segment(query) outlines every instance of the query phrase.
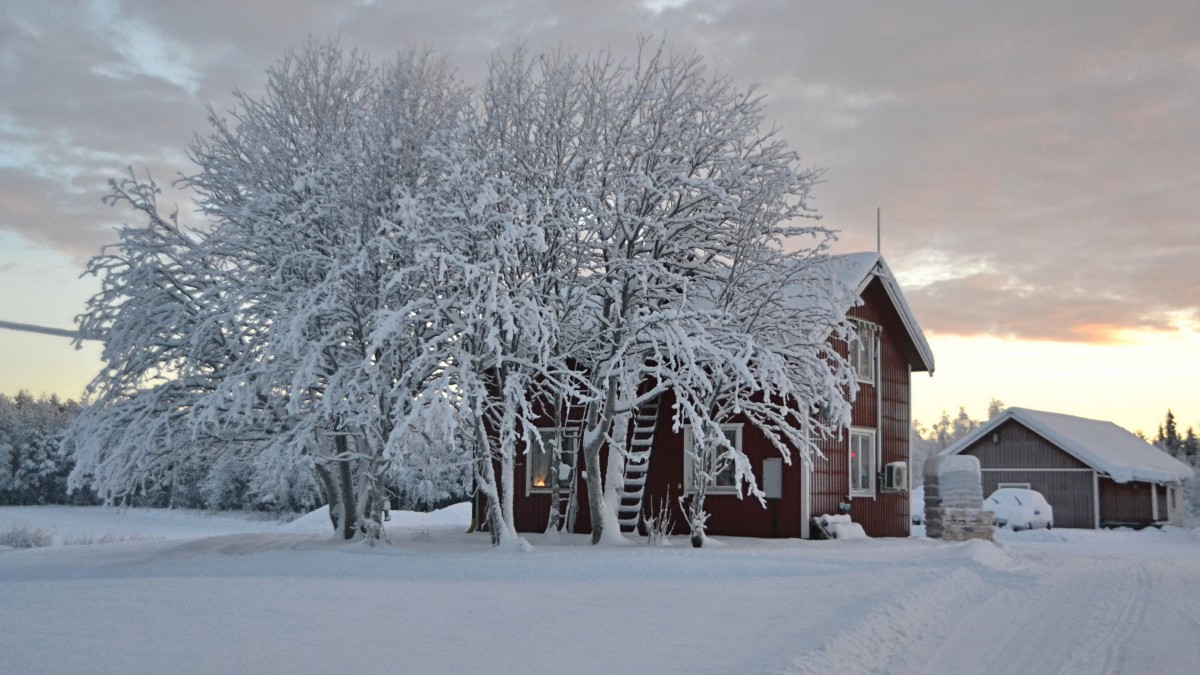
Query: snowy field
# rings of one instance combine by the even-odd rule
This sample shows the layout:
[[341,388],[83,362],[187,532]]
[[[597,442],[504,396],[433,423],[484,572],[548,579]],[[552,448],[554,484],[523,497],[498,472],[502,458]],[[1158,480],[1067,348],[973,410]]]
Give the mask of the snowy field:
[[45,548],[0,550],[0,673],[127,673],[542,672],[671,673],[784,672],[807,673],[1189,673],[1200,664],[1200,530],[1091,532],[1074,530],[1004,533],[999,543],[954,544],[914,539],[813,542],[723,539],[697,552],[681,537],[668,546],[593,549],[577,539],[539,544],[524,553],[492,551],[486,535],[466,535],[462,508],[436,514],[398,514],[389,525],[389,545],[334,542],[320,513],[287,525],[186,512],[60,507],[0,507],[0,533],[18,526],[51,530],[59,543]]

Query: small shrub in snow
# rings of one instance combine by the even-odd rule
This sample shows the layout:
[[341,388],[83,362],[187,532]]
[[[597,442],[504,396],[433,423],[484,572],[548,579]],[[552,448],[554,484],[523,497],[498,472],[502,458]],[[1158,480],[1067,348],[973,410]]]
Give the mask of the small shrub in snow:
[[669,504],[670,504],[669,496],[663,499],[659,505],[651,504],[647,512],[644,516],[644,522],[647,533],[647,545],[658,545],[664,542],[673,532],[674,525]]
[[120,542],[130,542],[155,540],[161,538],[142,534],[132,533],[118,534],[108,533],[98,536],[91,533],[80,533],[82,534],[67,535],[63,537],[61,543],[64,545],[83,545],[104,544]]
[[32,548],[49,546],[53,544],[53,535],[48,531],[40,528],[18,527],[0,532],[0,546],[6,546],[14,548]]

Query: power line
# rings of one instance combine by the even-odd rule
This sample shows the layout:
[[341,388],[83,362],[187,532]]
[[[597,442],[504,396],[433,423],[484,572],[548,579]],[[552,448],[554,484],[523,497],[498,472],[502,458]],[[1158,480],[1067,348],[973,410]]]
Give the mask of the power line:
[[22,332],[28,332],[75,339],[80,337],[78,331],[70,330],[19,323],[0,320],[0,329],[5,329]]

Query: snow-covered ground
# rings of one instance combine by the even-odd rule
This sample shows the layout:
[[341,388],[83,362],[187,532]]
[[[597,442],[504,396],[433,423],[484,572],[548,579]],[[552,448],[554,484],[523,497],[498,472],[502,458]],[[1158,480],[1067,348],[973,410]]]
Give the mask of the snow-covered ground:
[[492,550],[485,535],[467,535],[462,508],[438,514],[395,514],[386,546],[335,542],[321,513],[287,525],[192,513],[56,507],[0,508],[0,533],[18,525],[53,530],[65,541],[109,534],[112,543],[0,551],[0,672],[212,673],[217,672],[736,672],[857,673],[1195,672],[1200,657],[1200,532],[1179,529],[1106,532],[1067,530],[1001,533],[999,543],[943,543],[924,539],[805,542],[725,538],[696,551],[678,537],[671,546],[592,548],[574,537],[519,553]]

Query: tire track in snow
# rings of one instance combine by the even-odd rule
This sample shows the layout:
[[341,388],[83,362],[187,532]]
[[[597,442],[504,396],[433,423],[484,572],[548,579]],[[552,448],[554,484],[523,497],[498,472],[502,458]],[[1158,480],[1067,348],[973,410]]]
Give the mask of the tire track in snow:
[[[1134,572],[1132,583],[1114,583],[1110,575],[1098,575],[1106,578],[1092,578],[1092,588],[1100,587],[1115,591],[1096,611],[1088,613],[1090,620],[1084,629],[1091,638],[1078,649],[1080,655],[1060,668],[1059,673],[1093,672],[1098,673],[1127,672],[1126,646],[1131,636],[1140,633],[1145,625],[1147,598],[1150,594],[1150,575],[1144,564],[1139,564]],[[1079,586],[1087,582],[1076,582]]]
[[906,672],[893,670],[902,664],[909,662],[927,648],[923,645],[935,635],[948,614],[957,614],[962,607],[972,605],[992,592],[991,586],[979,574],[961,567],[926,583],[897,600],[881,599],[884,604],[870,612],[849,630],[832,639],[816,652],[794,657],[786,673],[805,674]]
[[1007,588],[996,588],[994,593],[947,623],[947,631],[916,672],[993,673],[1100,673],[1125,672],[1127,664],[1125,645],[1132,635],[1140,634],[1145,624],[1150,575],[1140,563],[1131,570],[1115,560],[1084,559],[1067,561],[1046,560],[1025,569],[1020,583]]

